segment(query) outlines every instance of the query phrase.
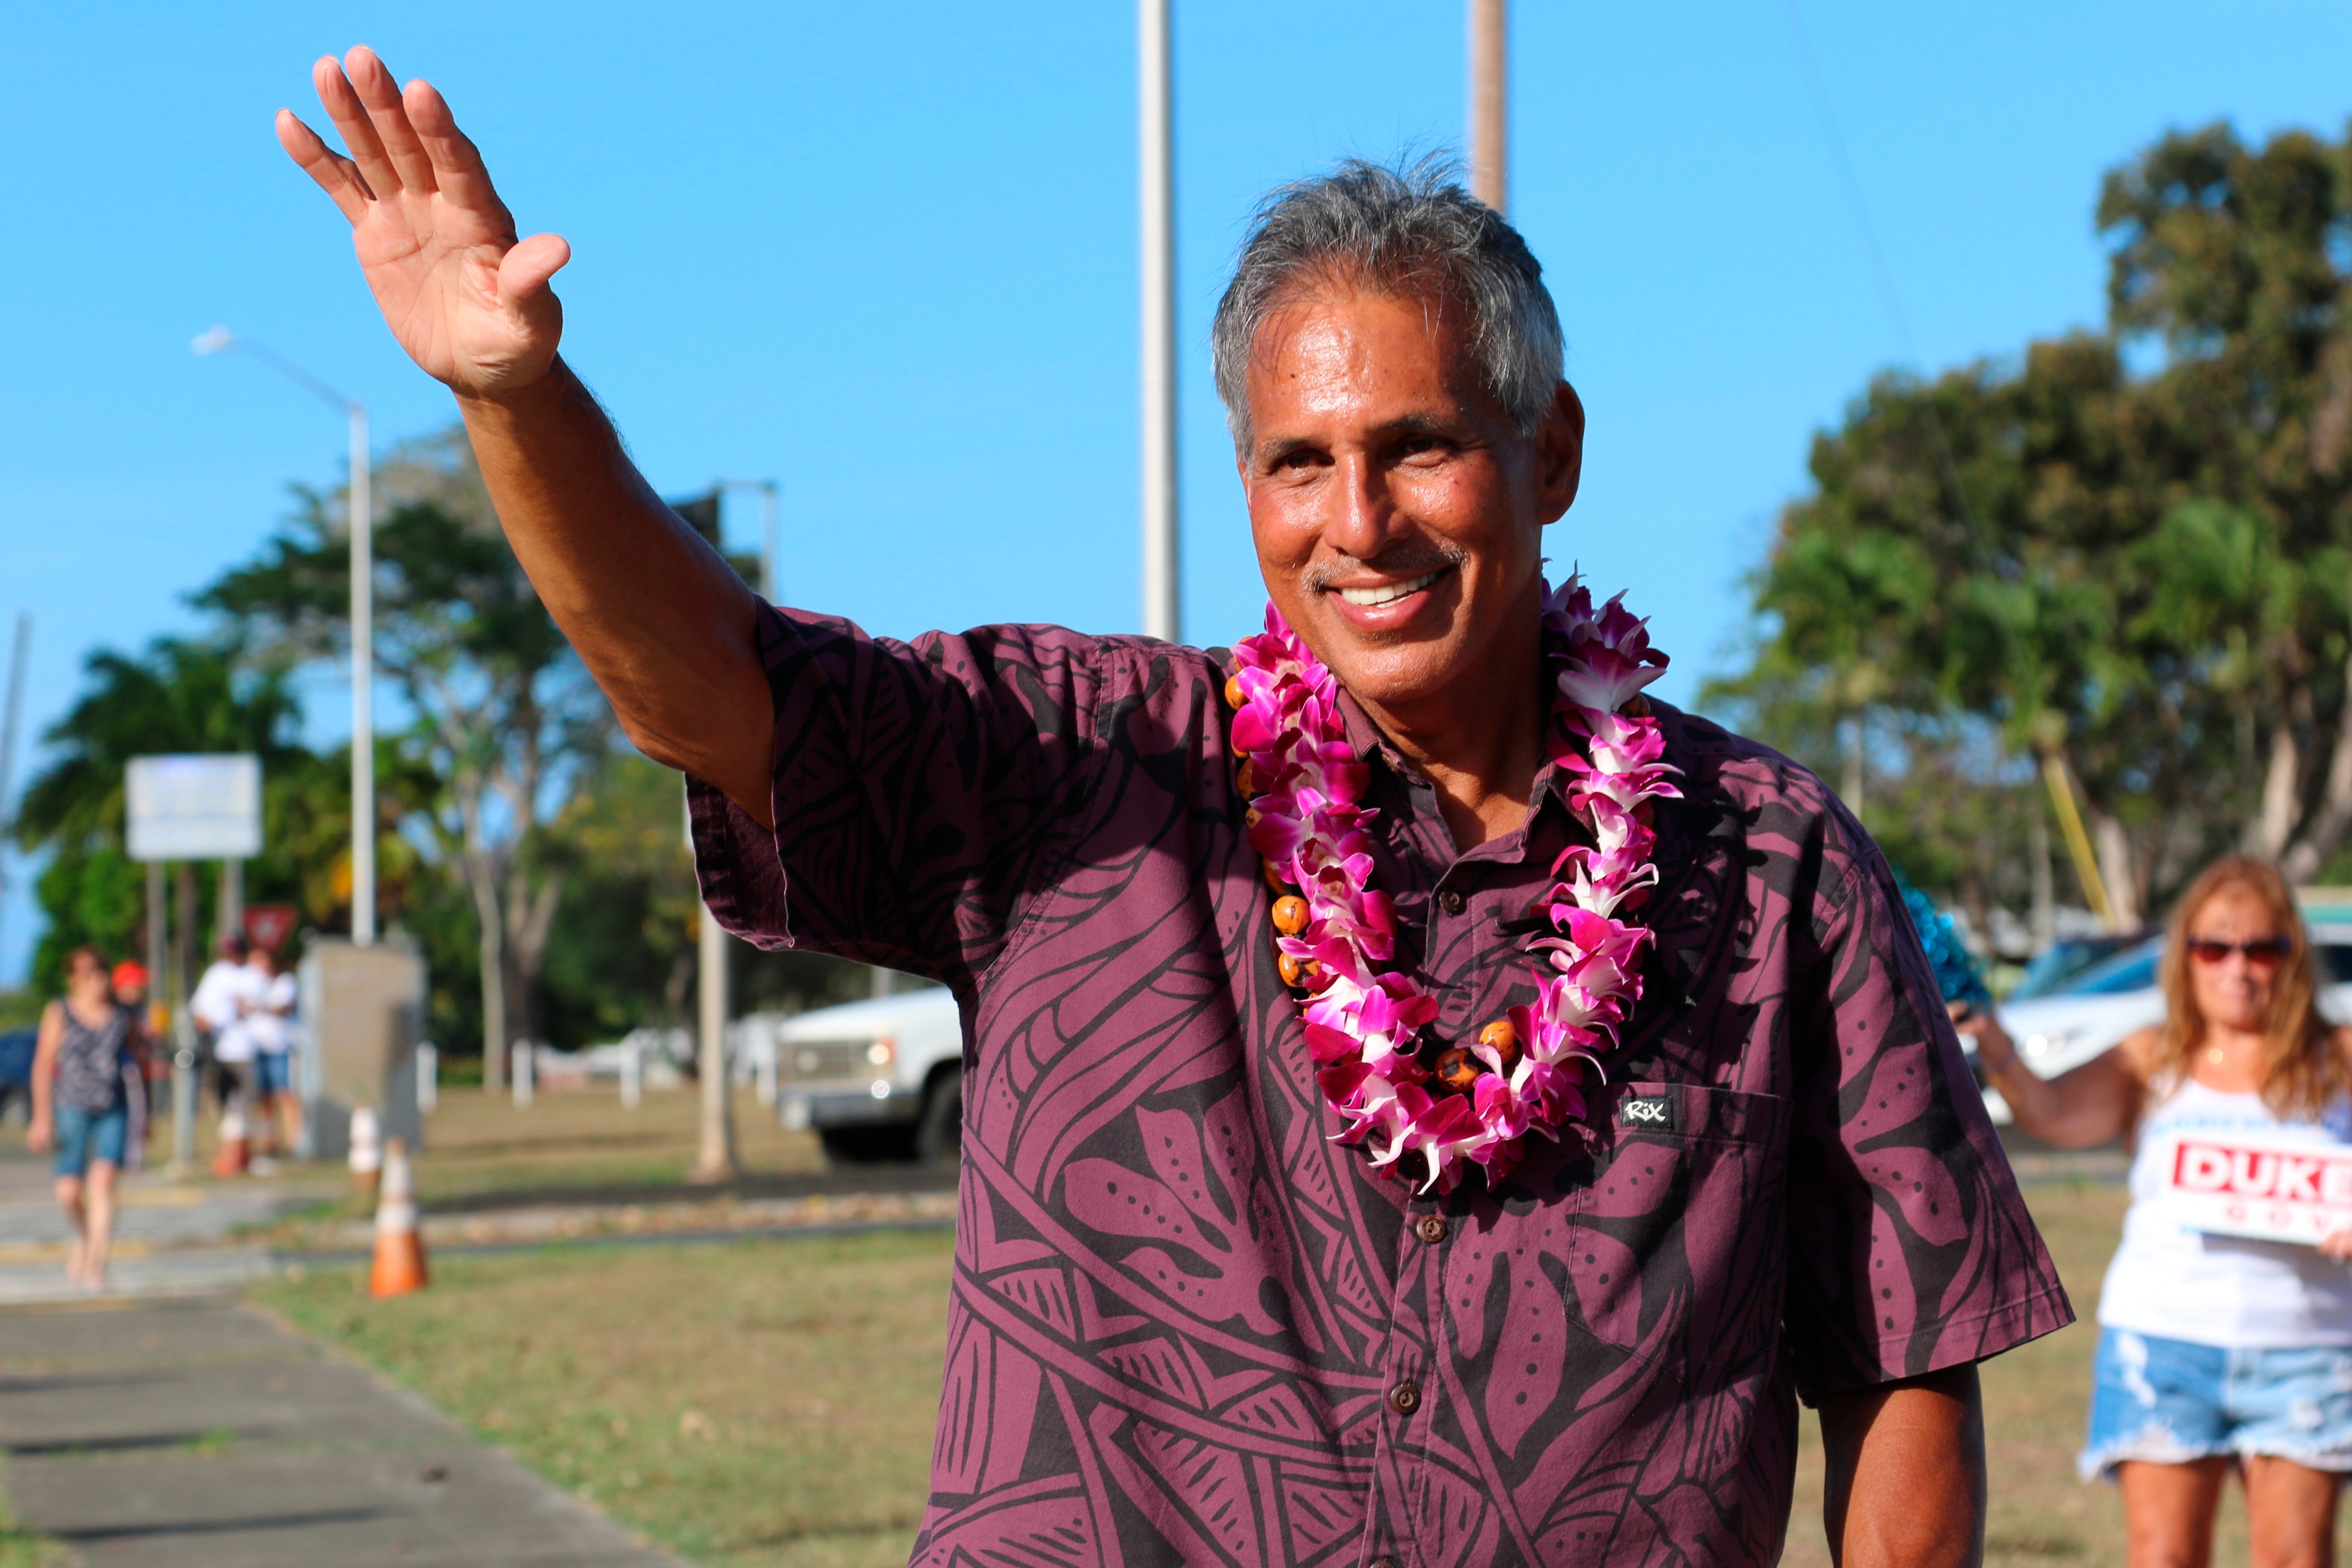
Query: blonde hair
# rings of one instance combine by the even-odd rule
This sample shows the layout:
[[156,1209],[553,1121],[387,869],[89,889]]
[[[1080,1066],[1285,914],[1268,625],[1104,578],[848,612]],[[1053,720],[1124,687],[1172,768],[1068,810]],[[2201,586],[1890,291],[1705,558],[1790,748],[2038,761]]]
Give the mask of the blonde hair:
[[2276,931],[2291,944],[2273,980],[2261,1078],[2262,1099],[2275,1116],[2313,1118],[2348,1087],[2346,1065],[2334,1046],[2334,1028],[2317,1010],[2315,963],[2307,931],[2289,885],[2272,863],[2245,856],[2230,856],[2203,870],[2173,908],[2158,973],[2168,1011],[2160,1030],[2153,1076],[2156,1081],[2179,1083],[2189,1076],[2191,1054],[2203,1044],[2207,1024],[2196,1005],[2187,943],[2194,921],[2217,894],[2242,889],[2263,904]]

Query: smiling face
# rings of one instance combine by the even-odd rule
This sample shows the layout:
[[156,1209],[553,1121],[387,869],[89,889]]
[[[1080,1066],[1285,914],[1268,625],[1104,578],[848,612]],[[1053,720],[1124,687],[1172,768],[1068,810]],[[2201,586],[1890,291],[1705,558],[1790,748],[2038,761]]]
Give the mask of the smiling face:
[[1328,288],[1303,293],[1272,314],[1257,336],[1246,382],[1253,448],[1237,456],[1261,568],[1273,603],[1359,701],[1390,731],[1441,732],[1472,704],[1488,707],[1514,684],[1536,701],[1542,529],[1563,513],[1576,493],[1583,412],[1565,383],[1538,431],[1524,437],[1482,384],[1468,344],[1466,312],[1412,297]]

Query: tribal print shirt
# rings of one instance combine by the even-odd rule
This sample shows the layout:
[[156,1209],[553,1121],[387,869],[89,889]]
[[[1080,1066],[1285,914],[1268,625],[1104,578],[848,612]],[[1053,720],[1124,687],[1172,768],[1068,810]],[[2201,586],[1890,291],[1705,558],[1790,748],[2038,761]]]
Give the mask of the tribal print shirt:
[[[965,1123],[945,1380],[918,1564],[1425,1568],[1504,1564],[1767,1564],[1779,1557],[1790,1504],[1799,1400],[1979,1360],[2068,1323],[2073,1314],[1992,1133],[1884,861],[1816,778],[1767,749],[1659,704],[1685,800],[1663,803],[1646,993],[1595,1097],[1590,1140],[1539,1141],[1503,1186],[1423,1195],[1374,1173],[1318,1092],[1297,1003],[1276,972],[1268,893],[1233,780],[1218,656],[1147,640],[1011,626],[892,643],[833,618],[782,611],[763,617],[762,647],[777,708],[772,835],[703,784],[688,784],[702,889],[722,925],[758,944],[822,950],[939,979],[954,989],[966,1024]],[[1376,882],[1398,905],[1400,964],[1441,1002],[1434,1035],[1459,1041],[1533,995],[1527,909],[1577,833],[1554,768],[1538,774],[1525,828],[1457,854],[1429,782],[1349,705],[1351,734],[1372,763]]]

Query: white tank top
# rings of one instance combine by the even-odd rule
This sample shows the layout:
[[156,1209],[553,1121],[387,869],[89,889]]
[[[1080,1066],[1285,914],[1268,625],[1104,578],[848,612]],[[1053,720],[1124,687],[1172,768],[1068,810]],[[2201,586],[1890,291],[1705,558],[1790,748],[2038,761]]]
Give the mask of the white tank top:
[[2283,1121],[2273,1115],[2258,1094],[2216,1091],[2190,1079],[2147,1113],[2128,1180],[2132,1200],[2118,1248],[2105,1279],[2097,1316],[2104,1326],[2236,1350],[2352,1344],[2352,1268],[2305,1246],[2209,1235],[2179,1223],[2158,1151],[2171,1132],[2259,1131],[2336,1151],[2352,1142],[2352,1097],[2340,1097],[2316,1120]]

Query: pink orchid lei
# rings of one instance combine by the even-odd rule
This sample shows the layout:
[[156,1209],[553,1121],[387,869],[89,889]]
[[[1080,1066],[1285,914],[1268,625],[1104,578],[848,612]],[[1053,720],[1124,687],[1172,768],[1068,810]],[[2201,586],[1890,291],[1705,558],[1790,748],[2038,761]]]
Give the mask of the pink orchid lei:
[[1529,1131],[1552,1139],[1586,1113],[1580,1063],[1594,1068],[1642,995],[1641,964],[1654,933],[1631,921],[1658,880],[1650,802],[1676,797],[1659,726],[1641,692],[1668,664],[1617,596],[1596,615],[1589,592],[1574,578],[1545,598],[1547,655],[1559,660],[1549,758],[1567,773],[1566,803],[1591,832],[1592,843],[1567,848],[1550,868],[1555,882],[1538,902],[1551,931],[1530,942],[1538,999],[1425,1064],[1418,1035],[1436,1016],[1436,1002],[1410,978],[1385,967],[1395,957],[1392,900],[1370,886],[1369,770],[1347,739],[1335,679],[1270,605],[1264,634],[1241,642],[1227,692],[1244,794],[1253,796],[1248,832],[1277,890],[1277,954],[1286,980],[1304,991],[1305,1032],[1321,1090],[1343,1121],[1337,1140],[1368,1146],[1374,1167],[1396,1176],[1407,1153],[1420,1156],[1423,1190],[1450,1191],[1475,1163],[1492,1186],[1515,1168]]

